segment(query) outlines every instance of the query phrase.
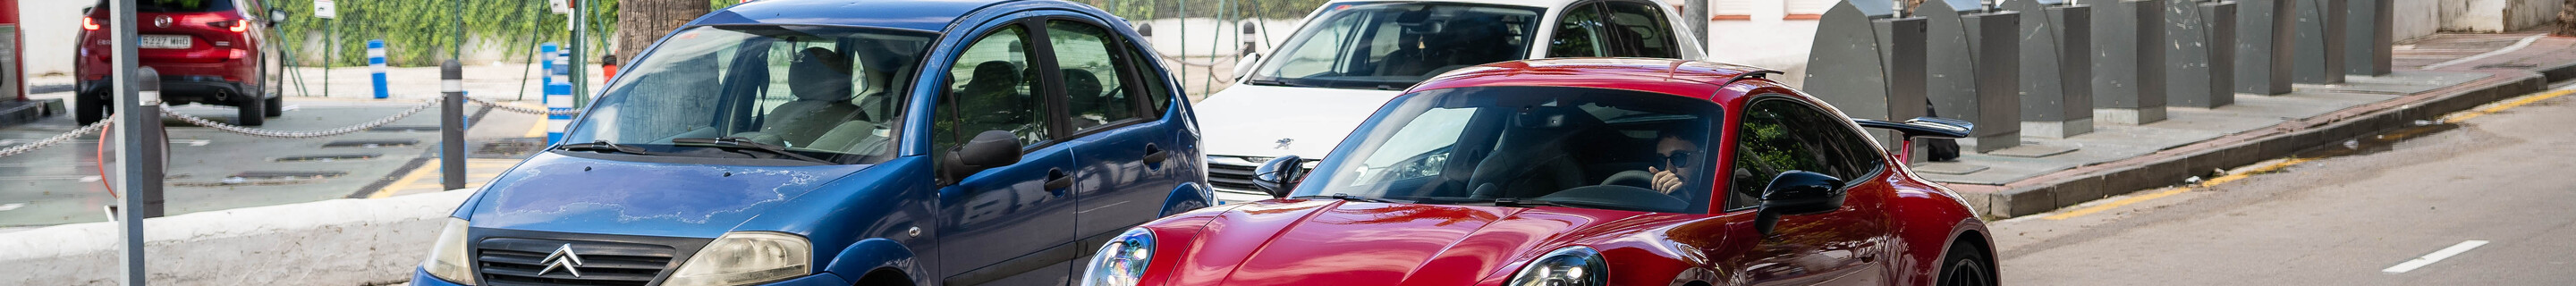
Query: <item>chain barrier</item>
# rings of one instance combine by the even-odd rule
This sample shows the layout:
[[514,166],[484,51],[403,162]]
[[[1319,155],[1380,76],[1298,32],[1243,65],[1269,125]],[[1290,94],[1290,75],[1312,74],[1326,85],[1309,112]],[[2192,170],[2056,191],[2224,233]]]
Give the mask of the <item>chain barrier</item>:
[[388,117],[352,126],[331,129],[307,131],[283,131],[259,129],[226,124],[180,113],[166,105],[159,106],[165,116],[177,118],[195,125],[230,132],[260,137],[279,138],[314,138],[340,135],[358,132],[388,124],[400,119],[413,115],[437,104],[434,100],[428,100],[407,110]]
[[[9,147],[5,149],[0,149],[0,157],[7,157],[20,154],[70,141],[70,140],[89,133],[98,131],[115,120],[101,120],[99,121],[63,134],[33,142],[34,143]],[[111,116],[106,118],[115,118]]]
[[507,105],[488,101],[478,98],[470,97],[466,97],[469,101],[489,108],[519,113],[543,115],[577,115],[582,111],[576,110],[555,111],[544,109],[538,109]]

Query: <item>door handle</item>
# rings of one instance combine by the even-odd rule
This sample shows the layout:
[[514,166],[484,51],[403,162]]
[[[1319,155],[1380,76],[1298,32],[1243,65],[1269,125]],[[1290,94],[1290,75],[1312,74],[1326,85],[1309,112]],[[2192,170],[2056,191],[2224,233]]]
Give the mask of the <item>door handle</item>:
[[1150,167],[1159,167],[1159,165],[1170,157],[1170,153],[1163,150],[1154,144],[1148,143],[1145,147],[1145,154],[1141,160]]
[[1042,186],[1055,196],[1060,196],[1064,195],[1064,190],[1074,185],[1074,179],[1061,169],[1049,169],[1047,179]]

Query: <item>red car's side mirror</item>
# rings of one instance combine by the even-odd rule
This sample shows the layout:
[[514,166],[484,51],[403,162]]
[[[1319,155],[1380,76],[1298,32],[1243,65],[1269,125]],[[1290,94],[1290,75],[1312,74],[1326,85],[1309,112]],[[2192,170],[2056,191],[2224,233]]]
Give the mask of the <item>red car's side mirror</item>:
[[1845,180],[1819,173],[1793,170],[1784,172],[1773,178],[1761,196],[1755,223],[1756,230],[1764,236],[1768,236],[1781,215],[1801,215],[1827,213],[1842,208],[1847,192],[1843,187]]

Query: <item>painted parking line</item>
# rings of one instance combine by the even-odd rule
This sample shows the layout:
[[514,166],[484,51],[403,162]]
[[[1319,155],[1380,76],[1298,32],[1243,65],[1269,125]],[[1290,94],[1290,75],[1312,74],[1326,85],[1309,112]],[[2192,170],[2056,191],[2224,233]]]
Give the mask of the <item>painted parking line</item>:
[[2386,273],[2405,273],[2429,265],[2489,243],[2489,241],[2479,240],[2469,240],[2431,253],[2415,259],[2404,262],[2382,270]]
[[[367,195],[366,198],[382,198],[405,194],[445,191],[441,176],[441,170],[435,162],[418,167],[398,178],[393,182]],[[465,188],[469,189],[478,187],[499,175],[500,171],[516,165],[521,160],[509,159],[469,159],[466,164],[468,172]]]
[[7,211],[16,209],[21,208],[27,205],[26,203],[9,203],[5,204],[0,204],[0,211]]
[[2043,217],[2047,220],[2062,220],[2087,215],[2146,201],[2187,192],[2196,189],[2205,188],[2246,178],[2256,174],[2266,173],[2313,160],[2302,158],[2290,158],[2266,165],[2214,178],[2192,185],[2172,188],[2152,193],[2134,196],[2122,199]]

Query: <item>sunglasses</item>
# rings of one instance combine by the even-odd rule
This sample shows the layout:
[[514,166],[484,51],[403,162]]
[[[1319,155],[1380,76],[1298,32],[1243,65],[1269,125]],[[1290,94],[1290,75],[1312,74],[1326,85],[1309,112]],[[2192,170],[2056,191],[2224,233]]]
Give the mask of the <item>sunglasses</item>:
[[1662,163],[1669,167],[1675,167],[1686,166],[1691,160],[1696,152],[1690,151],[1675,151],[1662,156]]

